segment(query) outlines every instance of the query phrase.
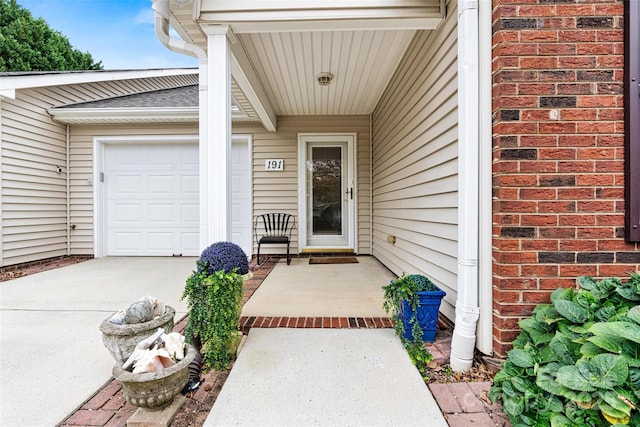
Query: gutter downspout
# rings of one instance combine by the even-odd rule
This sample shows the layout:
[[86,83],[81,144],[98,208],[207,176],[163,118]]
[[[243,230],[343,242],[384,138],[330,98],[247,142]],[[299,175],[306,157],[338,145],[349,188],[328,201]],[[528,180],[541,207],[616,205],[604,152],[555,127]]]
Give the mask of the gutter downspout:
[[[200,206],[200,247],[204,250],[203,236],[207,236],[209,227],[206,211],[208,207],[208,198],[209,188],[208,175],[204,172],[209,170],[207,162],[209,157],[203,154],[203,149],[208,149],[205,145],[209,138],[209,98],[208,77],[209,73],[208,56],[205,50],[192,43],[188,43],[184,40],[171,38],[169,34],[170,11],[169,4],[171,0],[153,0],[152,8],[155,13],[155,27],[156,37],[169,49],[175,52],[198,58],[199,64],[199,164],[200,176],[199,180]],[[173,0],[182,5],[188,4],[191,0]]]
[[65,167],[66,179],[66,236],[67,252],[67,256],[71,256],[71,244],[70,239],[71,239],[70,204],[70,162],[70,126],[68,123],[66,126],[66,163]]
[[479,4],[479,63],[479,144],[480,148],[479,159],[479,240],[479,294],[480,316],[478,324],[476,346],[480,352],[488,355],[493,354],[493,289],[492,282],[493,274],[492,233],[492,89],[492,2],[482,1]]
[[370,255],[374,256],[373,255],[374,250],[373,245],[373,124],[372,122],[373,116],[371,112],[369,115],[369,183],[369,227],[370,231],[369,233]]
[[472,366],[476,338],[476,329],[479,316],[478,297],[478,179],[478,155],[479,151],[478,130],[479,115],[478,84],[478,0],[461,0],[459,4],[457,29],[458,37],[458,128],[459,132],[458,149],[458,271],[455,325],[452,339],[450,364],[453,371],[466,371]]

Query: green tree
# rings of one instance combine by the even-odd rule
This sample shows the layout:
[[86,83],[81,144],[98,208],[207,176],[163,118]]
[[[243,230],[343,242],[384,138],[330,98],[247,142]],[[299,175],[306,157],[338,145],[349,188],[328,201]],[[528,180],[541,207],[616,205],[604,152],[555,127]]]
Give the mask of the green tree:
[[15,0],[0,0],[0,72],[21,71],[56,71],[79,70],[96,70],[103,69],[101,61],[96,63],[88,52],[82,52],[72,47],[68,39],[59,32],[51,29],[43,18],[34,19],[31,12],[17,4]]

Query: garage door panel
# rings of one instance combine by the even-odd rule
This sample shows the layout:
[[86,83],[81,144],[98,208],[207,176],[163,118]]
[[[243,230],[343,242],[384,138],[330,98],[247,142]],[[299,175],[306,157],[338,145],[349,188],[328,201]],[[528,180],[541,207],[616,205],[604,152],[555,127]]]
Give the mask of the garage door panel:
[[149,247],[145,248],[148,252],[172,253],[174,249],[175,245],[174,238],[175,240],[175,233],[171,231],[165,232],[160,232],[154,231],[148,233],[147,240]]
[[183,175],[180,179],[181,188],[182,194],[189,195],[193,195],[197,196],[199,193],[199,184],[198,177]]
[[140,254],[142,251],[142,233],[126,232],[111,232],[109,237],[113,244],[113,250],[118,251],[125,251],[134,255]]
[[110,210],[113,212],[109,225],[114,226],[129,224],[141,224],[145,219],[145,211],[144,206],[140,203],[113,203]]
[[[190,256],[198,255],[199,210],[198,189],[198,150],[196,144],[141,144],[134,146],[116,145],[107,147],[105,151],[105,179],[107,199],[107,255],[130,255],[166,256],[181,254]],[[191,191],[184,192],[185,187]]]
[[196,202],[192,204],[181,204],[181,224],[187,225],[198,226],[199,222],[199,206]]
[[109,177],[109,183],[114,187],[111,189],[119,194],[138,194],[142,192],[141,189],[144,188],[144,179],[139,175],[115,175]]
[[186,231],[180,233],[180,244],[182,248],[185,253],[194,253],[199,254],[199,233],[197,227],[194,231],[190,232]]
[[176,218],[176,203],[150,203],[147,205],[148,219],[149,223],[153,225],[175,226],[178,227],[180,225]]

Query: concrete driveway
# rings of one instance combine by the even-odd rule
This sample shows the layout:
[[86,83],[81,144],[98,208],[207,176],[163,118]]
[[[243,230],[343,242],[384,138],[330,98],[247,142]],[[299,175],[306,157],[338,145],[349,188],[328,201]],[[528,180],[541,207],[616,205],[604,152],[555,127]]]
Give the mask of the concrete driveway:
[[186,278],[195,267],[195,258],[187,257],[165,258],[146,257],[142,258],[101,258],[0,283],[0,426],[51,426],[58,423],[110,379],[114,361],[102,344],[99,323],[112,313],[123,309],[144,295],[153,296],[176,309],[176,322],[186,314],[186,303],[180,300]]

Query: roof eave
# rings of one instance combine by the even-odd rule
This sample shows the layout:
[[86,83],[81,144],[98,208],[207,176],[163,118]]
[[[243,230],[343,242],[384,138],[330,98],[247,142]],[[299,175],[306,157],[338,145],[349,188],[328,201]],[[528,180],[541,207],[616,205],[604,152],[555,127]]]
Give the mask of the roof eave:
[[199,70],[196,68],[172,68],[170,69],[132,70],[96,71],[74,72],[59,72],[10,75],[4,75],[0,80],[0,96],[11,99],[15,99],[15,90],[36,87],[46,87],[62,85],[122,80],[128,79],[161,77],[181,75],[198,74]]

